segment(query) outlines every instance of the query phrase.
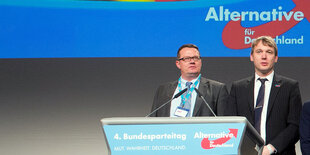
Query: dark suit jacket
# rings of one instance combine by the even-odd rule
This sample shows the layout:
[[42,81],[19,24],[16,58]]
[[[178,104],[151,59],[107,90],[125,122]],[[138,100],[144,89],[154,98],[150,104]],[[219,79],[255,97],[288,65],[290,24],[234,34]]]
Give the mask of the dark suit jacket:
[[[273,80],[271,87],[267,112],[266,125],[266,144],[272,144],[277,150],[279,154],[295,154],[295,144],[299,138],[299,121],[302,104],[298,83],[297,81],[275,74]],[[245,116],[254,127],[254,122],[255,118],[254,113],[254,76],[248,78],[237,81],[233,83],[231,88],[230,95],[228,101],[228,107],[226,108],[225,115],[241,116]]]
[[303,104],[302,112],[300,124],[300,141],[302,153],[304,155],[310,155],[310,101],[307,102]]
[[[201,77],[201,78],[198,90],[202,93],[204,97],[214,112],[218,115],[223,115],[224,113],[224,109],[227,102],[228,94],[228,92],[225,84],[212,80]],[[175,82],[171,82],[161,85],[157,90],[154,99],[152,108],[151,112],[152,111],[171,99],[177,87],[178,81],[173,81]],[[201,98],[197,95],[195,106],[193,112],[193,116],[213,116],[212,112],[210,111]],[[170,110],[171,104],[167,104],[160,109],[156,112],[151,115],[151,116],[156,117],[169,117],[170,115]]]

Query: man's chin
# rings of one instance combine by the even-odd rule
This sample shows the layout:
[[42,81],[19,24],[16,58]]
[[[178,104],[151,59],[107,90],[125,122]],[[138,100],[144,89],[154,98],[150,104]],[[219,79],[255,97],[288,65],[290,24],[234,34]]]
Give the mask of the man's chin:
[[194,72],[196,73],[189,73],[188,76],[195,77],[199,76],[200,73],[198,72]]
[[264,69],[260,70],[260,74],[261,73],[265,75],[269,75],[272,71],[274,69]]

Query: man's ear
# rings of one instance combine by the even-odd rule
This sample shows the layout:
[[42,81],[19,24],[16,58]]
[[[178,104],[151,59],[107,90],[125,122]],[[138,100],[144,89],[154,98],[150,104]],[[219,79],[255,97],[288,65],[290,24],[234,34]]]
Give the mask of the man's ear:
[[275,61],[276,64],[278,60],[278,56],[276,56]]
[[180,68],[180,61],[178,60],[176,60],[176,64],[177,68],[181,69]]
[[253,54],[251,54],[250,57],[250,61],[253,62],[254,61]]

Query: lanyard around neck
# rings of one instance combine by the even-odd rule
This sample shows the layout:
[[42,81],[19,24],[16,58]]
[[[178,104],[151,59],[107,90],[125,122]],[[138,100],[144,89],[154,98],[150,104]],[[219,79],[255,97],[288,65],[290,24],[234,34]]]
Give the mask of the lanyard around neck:
[[[194,84],[191,85],[189,90],[187,90],[187,93],[183,94],[181,96],[181,102],[182,100],[181,105],[185,106],[184,105],[184,102],[187,98],[188,100],[191,94],[194,90],[200,81],[201,75],[199,75],[197,79],[194,83]],[[182,83],[181,76],[178,81],[178,86],[179,92],[182,91],[181,81]],[[184,95],[186,94],[186,96]]]

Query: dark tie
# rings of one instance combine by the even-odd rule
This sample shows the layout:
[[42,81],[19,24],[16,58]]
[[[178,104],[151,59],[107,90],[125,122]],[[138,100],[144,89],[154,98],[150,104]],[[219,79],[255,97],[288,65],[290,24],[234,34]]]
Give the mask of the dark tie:
[[187,115],[188,118],[190,116],[191,104],[191,96],[190,87],[192,84],[192,82],[186,82],[186,88],[188,88],[185,94],[185,97],[184,108],[188,109],[189,111]]
[[268,79],[263,79],[259,78],[258,80],[260,80],[261,84],[257,98],[255,109],[255,128],[258,132],[260,135],[260,129],[261,115],[264,103],[265,86],[265,81],[268,81]]

